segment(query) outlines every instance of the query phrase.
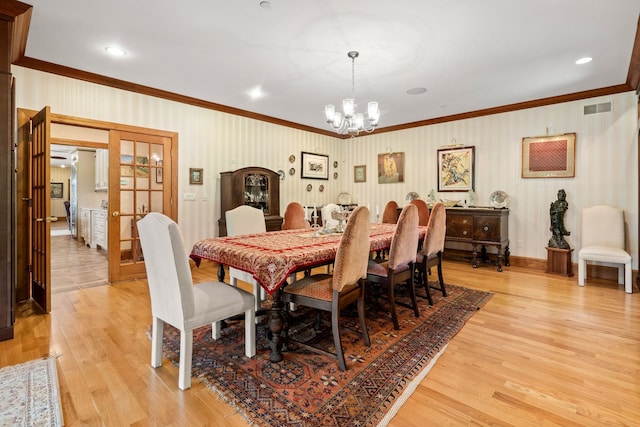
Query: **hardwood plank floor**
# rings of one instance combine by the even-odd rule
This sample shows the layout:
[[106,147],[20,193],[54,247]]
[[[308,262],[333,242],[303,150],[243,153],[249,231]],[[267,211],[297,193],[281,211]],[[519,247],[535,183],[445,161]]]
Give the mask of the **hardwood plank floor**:
[[[453,340],[431,371],[391,422],[390,426],[461,426],[476,425],[509,426],[573,426],[640,425],[640,294],[627,294],[612,281],[590,280],[584,288],[577,286],[577,277],[567,278],[515,267],[507,267],[501,274],[489,267],[472,268],[466,263],[445,261],[444,272],[446,282],[494,292],[494,296],[467,324]],[[36,313],[28,302],[19,306],[14,339],[0,343],[0,367],[25,361],[52,353],[61,356],[57,359],[64,416],[67,425],[247,426],[242,416],[194,378],[191,389],[181,393],[177,386],[178,369],[167,362],[157,370],[150,367],[150,343],[146,333],[150,323],[150,306],[146,281],[139,280],[54,294],[51,315]],[[216,277],[216,265],[206,262],[201,268],[193,270],[196,283]]]

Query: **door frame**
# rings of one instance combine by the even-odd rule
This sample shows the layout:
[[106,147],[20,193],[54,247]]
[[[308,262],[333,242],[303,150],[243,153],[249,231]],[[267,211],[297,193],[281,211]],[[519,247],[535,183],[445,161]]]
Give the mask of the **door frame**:
[[[172,142],[171,156],[173,160],[170,167],[165,168],[164,173],[172,176],[170,188],[172,202],[170,211],[164,213],[177,222],[178,210],[178,133],[176,132],[154,129],[105,121],[96,120],[60,114],[51,112],[50,117],[52,124],[61,124],[109,131],[116,130],[127,132],[155,135],[170,138]],[[30,297],[30,289],[31,279],[28,271],[29,265],[30,237],[27,229],[26,233],[24,228],[17,228],[16,233],[16,246],[18,251],[16,265],[17,278],[16,289],[16,295],[21,296],[24,301]],[[30,196],[18,188],[15,201],[18,218],[28,218],[27,225],[31,220],[31,208],[21,200]],[[37,114],[38,110],[18,108],[18,130]],[[18,168],[17,175],[17,182],[30,182],[29,169]],[[19,153],[26,148],[24,142],[19,138],[18,145]],[[74,144],[83,145],[81,141],[66,141]],[[57,144],[62,141],[53,139]]]

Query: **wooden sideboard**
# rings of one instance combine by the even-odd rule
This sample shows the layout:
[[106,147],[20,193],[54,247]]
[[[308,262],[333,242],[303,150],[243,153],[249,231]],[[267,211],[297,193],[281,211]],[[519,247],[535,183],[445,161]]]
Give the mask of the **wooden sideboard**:
[[447,208],[446,231],[446,242],[457,242],[471,245],[473,253],[472,265],[475,269],[478,265],[478,248],[480,247],[482,260],[487,261],[489,257],[485,247],[490,246],[497,248],[497,270],[502,272],[502,265],[509,266],[509,254],[508,217],[509,209],[479,208]]

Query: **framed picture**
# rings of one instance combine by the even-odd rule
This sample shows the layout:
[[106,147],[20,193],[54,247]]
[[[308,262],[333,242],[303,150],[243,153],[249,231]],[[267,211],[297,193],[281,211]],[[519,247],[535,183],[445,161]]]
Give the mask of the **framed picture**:
[[394,153],[391,152],[383,154],[378,154],[378,184],[391,183],[400,183],[404,182],[404,153]]
[[328,155],[317,154],[305,152],[301,152],[301,178],[321,179],[328,180],[329,178],[329,166],[328,168],[329,159]]
[[354,166],[354,182],[358,183],[365,182],[366,182],[366,165],[357,165],[359,166]]
[[159,184],[163,183],[163,160],[159,160],[155,162],[157,167],[155,170],[155,177],[156,183],[160,183]]
[[464,146],[462,147],[449,147],[438,149],[437,152],[438,190],[439,192],[452,191],[457,191],[462,192],[474,189],[474,170],[475,146]]
[[540,178],[575,177],[575,155],[576,133],[567,133],[562,135],[533,137],[526,137],[522,139],[522,178]]
[[54,198],[56,199],[63,198],[63,183],[61,182],[51,182],[50,185],[50,198]]
[[189,171],[189,184],[200,185],[204,184],[203,183],[203,169],[201,168],[190,168]]

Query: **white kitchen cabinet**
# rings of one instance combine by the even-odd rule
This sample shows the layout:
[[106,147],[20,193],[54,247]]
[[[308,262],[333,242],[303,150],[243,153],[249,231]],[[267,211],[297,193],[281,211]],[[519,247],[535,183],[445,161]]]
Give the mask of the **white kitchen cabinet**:
[[96,149],[95,166],[95,191],[107,191],[108,189],[109,170],[108,169],[109,151],[106,149]]
[[83,240],[85,245],[91,246],[91,209],[85,208],[78,208],[78,215],[79,218],[78,223],[78,233],[79,239]]
[[107,242],[108,238],[107,227],[107,211],[102,209],[91,209],[91,247],[94,248],[99,247],[105,250],[107,249]]

